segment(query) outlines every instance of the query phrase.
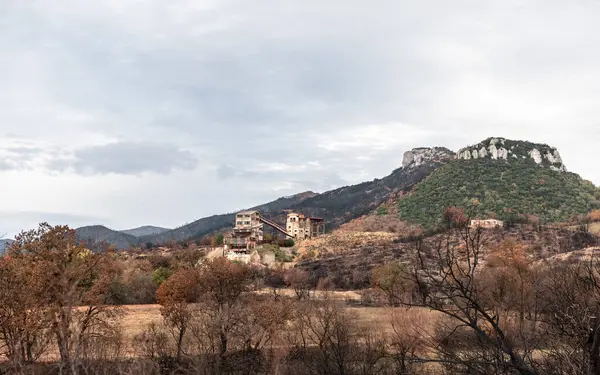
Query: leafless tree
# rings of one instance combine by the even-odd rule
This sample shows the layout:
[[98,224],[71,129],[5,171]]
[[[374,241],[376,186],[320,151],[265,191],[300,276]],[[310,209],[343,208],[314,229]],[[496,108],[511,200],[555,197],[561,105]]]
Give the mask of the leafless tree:
[[[446,329],[440,331],[439,344],[436,348],[446,362],[457,364],[470,373],[482,374],[515,372],[524,375],[533,375],[537,374],[531,348],[518,347],[514,336],[510,334],[508,327],[507,314],[500,314],[499,307],[486,299],[480,273],[482,257],[483,231],[479,228],[473,229],[463,225],[441,237],[436,243],[430,245],[420,240],[415,245],[415,262],[400,279],[402,285],[415,286],[417,292],[415,298],[406,298],[411,294],[394,284],[376,283],[386,293],[408,306],[426,308],[440,313],[447,317]],[[476,352],[471,350],[448,351],[446,343],[464,330],[480,343],[479,347],[485,349],[475,356]],[[433,254],[433,260],[426,255]],[[497,372],[490,372],[492,368]]]

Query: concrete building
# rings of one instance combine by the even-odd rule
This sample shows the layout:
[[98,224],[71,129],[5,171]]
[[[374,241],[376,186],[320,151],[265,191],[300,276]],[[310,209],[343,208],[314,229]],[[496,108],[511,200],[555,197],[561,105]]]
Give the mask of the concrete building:
[[313,238],[325,232],[325,224],[324,219],[315,217],[308,217],[302,214],[292,212],[287,215],[286,231],[294,238],[299,240]]
[[234,251],[246,251],[255,247],[257,243],[263,242],[263,225],[259,211],[243,211],[236,214],[235,225],[232,231],[232,233],[225,238],[225,244]]
[[236,214],[235,222],[235,226],[230,234],[225,237],[224,241],[227,248],[235,252],[239,252],[246,253],[264,241],[264,225],[268,225],[286,237],[298,240],[309,239],[325,233],[325,223],[324,219],[315,217],[308,217],[302,214],[292,212],[288,213],[286,227],[283,227],[271,219],[261,216],[260,212],[256,211],[243,211]]
[[503,227],[503,221],[498,220],[494,219],[474,219],[476,220],[471,220],[470,225],[471,228],[479,228],[477,227],[489,229],[499,227]]

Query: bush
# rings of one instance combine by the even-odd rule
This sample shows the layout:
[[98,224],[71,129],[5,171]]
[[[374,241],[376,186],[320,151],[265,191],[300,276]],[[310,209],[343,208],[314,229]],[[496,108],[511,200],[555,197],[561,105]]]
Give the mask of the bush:
[[278,246],[287,248],[292,247],[295,245],[295,241],[292,239],[286,239],[284,240],[279,240],[278,242]]
[[157,287],[161,285],[164,282],[171,276],[173,272],[169,269],[164,267],[160,267],[152,272],[152,279],[155,284]]

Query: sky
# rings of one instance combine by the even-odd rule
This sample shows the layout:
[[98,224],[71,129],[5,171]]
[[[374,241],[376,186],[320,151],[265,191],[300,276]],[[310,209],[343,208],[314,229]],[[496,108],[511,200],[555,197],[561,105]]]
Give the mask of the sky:
[[600,133],[600,2],[593,0],[554,1],[338,0],[168,0],[76,0],[28,1],[0,0],[0,233],[11,236],[42,221],[75,227],[99,223],[119,230],[143,225],[178,226],[208,215],[234,211],[307,190],[319,192],[384,176],[401,165],[403,153],[416,146],[444,146],[455,150],[493,136],[547,143],[558,148],[568,169],[600,185],[597,149]]

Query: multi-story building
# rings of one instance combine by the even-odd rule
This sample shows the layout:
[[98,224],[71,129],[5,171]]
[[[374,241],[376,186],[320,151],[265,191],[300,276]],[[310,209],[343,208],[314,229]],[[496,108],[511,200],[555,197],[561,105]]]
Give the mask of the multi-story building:
[[225,239],[225,244],[235,252],[245,252],[253,248],[258,244],[264,241],[263,229],[265,224],[271,227],[288,238],[292,238],[298,240],[309,239],[325,233],[325,223],[324,219],[315,217],[308,217],[302,214],[291,212],[287,214],[287,224],[285,228],[281,226],[271,219],[261,216],[260,212],[256,211],[243,211],[236,214],[235,222],[235,226],[232,231]]
[[235,225],[231,234],[231,235],[226,238],[225,242],[230,248],[247,250],[255,247],[257,243],[263,241],[263,224],[261,221],[260,213],[257,211],[243,211],[236,214]]
[[287,215],[286,231],[295,239],[307,239],[315,237],[325,232],[325,224],[324,219],[315,217],[309,217],[298,213],[292,212]]

